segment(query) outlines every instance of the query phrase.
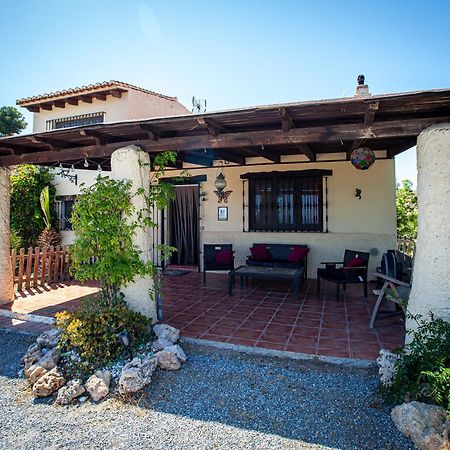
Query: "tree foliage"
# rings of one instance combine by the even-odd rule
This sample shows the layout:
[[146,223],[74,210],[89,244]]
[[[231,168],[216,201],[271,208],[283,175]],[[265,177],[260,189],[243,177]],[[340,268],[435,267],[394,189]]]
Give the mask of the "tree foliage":
[[0,136],[4,136],[12,134],[19,133],[24,130],[27,125],[24,117],[17,108],[10,106],[4,106],[0,108]]
[[412,182],[409,180],[403,180],[401,184],[397,184],[396,195],[397,225],[397,233],[398,237],[413,239],[416,239],[417,235],[418,219],[418,215],[417,196],[412,187]]
[[17,233],[23,246],[27,247],[35,245],[39,235],[45,227],[40,201],[40,196],[42,191],[45,187],[49,186],[50,203],[53,204],[55,190],[51,183],[53,176],[47,168],[33,165],[20,165],[15,167],[10,176],[11,186],[10,211],[10,217],[11,229]]
[[[139,228],[147,229],[158,225],[151,218],[152,206],[164,207],[173,195],[173,187],[165,183],[158,182],[167,164],[176,157],[169,152],[158,156],[153,166],[153,176],[149,195],[142,189],[132,193],[130,181],[119,181],[99,176],[96,183],[89,187],[82,186],[81,193],[73,207],[71,220],[76,239],[71,248],[72,260],[72,271],[76,279],[83,281],[92,279],[101,281],[103,298],[110,304],[114,304],[120,286],[128,284],[137,276],[153,275],[156,269],[151,261],[144,261],[141,257],[139,248],[133,243],[133,237]],[[137,211],[132,202],[134,196],[143,196],[145,207]]]

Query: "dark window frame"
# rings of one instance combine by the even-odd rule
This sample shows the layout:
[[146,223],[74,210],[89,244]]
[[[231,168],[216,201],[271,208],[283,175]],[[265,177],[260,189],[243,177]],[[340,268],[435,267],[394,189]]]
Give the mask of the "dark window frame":
[[[251,173],[240,176],[249,181],[248,192],[249,232],[324,232],[324,188],[323,177],[331,175],[332,171],[318,170],[306,170],[304,171],[295,171],[260,173]],[[260,204],[258,215],[258,200]],[[257,195],[261,196],[257,201]]]

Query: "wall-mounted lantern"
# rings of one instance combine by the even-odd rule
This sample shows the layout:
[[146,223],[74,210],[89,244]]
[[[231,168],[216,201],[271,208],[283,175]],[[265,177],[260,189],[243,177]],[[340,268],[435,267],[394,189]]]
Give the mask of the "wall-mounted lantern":
[[216,177],[214,184],[216,188],[217,189],[213,192],[217,195],[218,199],[218,203],[220,203],[223,201],[226,204],[229,196],[232,192],[231,190],[227,191],[225,191],[227,184],[224,173],[223,172],[223,168],[224,164],[223,161],[220,161]]

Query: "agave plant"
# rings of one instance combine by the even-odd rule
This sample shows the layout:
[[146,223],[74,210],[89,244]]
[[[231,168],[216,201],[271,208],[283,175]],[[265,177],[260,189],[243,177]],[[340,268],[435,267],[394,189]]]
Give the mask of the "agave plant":
[[60,235],[56,230],[52,228],[51,223],[50,198],[49,188],[47,185],[42,191],[40,195],[40,202],[41,208],[43,212],[44,217],[45,227],[38,238],[37,244],[41,247],[46,247],[59,245],[60,241]]

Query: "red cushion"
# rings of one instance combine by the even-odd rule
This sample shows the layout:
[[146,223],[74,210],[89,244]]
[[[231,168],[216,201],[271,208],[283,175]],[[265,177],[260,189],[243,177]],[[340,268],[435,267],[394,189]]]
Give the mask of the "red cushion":
[[289,262],[298,263],[308,254],[309,250],[309,248],[302,247],[298,246],[295,246],[290,253],[287,258]]
[[216,252],[216,263],[217,265],[228,266],[232,265],[234,251],[228,250],[220,250]]
[[355,257],[356,258],[353,258],[349,261],[346,263],[345,267],[352,267],[365,266],[365,264],[363,260],[359,258]]
[[253,246],[250,250],[253,260],[256,261],[262,262],[271,260],[271,256],[267,249],[264,245],[259,245],[257,246]]

